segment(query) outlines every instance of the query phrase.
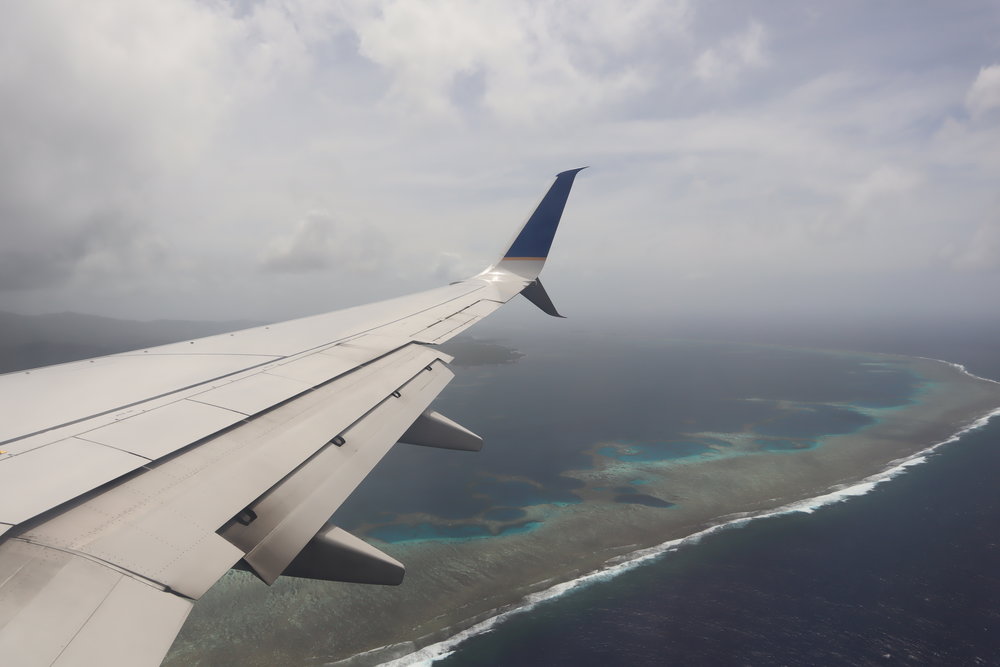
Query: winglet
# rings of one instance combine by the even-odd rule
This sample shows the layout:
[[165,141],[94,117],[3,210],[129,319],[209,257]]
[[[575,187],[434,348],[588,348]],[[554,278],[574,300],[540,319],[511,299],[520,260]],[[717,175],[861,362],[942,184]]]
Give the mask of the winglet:
[[586,167],[560,172],[534,211],[514,238],[498,262],[484,271],[481,276],[505,276],[522,283],[518,290],[545,313],[556,317],[562,317],[557,311],[545,290],[537,279],[544,265],[576,175]]
[[521,294],[524,296],[542,311],[549,315],[560,318],[565,317],[559,314],[543,286],[540,279],[536,279],[522,290]]
[[502,257],[501,262],[518,261],[544,261],[547,256],[576,175],[586,167],[560,172],[556,179]]

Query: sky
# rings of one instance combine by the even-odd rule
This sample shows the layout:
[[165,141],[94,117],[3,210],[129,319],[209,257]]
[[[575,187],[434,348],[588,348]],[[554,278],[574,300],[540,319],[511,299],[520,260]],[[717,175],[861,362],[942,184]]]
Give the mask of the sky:
[[37,0],[6,6],[0,32],[0,309],[24,314],[71,311],[130,318],[279,320],[390,297],[468,277],[491,263],[559,171],[589,165],[578,179],[543,277],[557,308],[582,322],[667,321],[679,318],[827,320],[982,318],[1000,289],[1000,5],[994,1],[776,2],[735,1],[377,0],[199,0]]

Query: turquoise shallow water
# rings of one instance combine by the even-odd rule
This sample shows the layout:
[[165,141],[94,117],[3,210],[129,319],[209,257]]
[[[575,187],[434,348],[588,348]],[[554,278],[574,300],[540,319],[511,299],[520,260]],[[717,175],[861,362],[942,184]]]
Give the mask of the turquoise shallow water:
[[597,453],[602,456],[626,462],[642,462],[674,460],[711,453],[713,449],[706,444],[700,442],[680,441],[653,443],[642,445],[631,443],[622,447],[606,446],[598,449]]
[[515,534],[536,528],[541,523],[532,521],[506,526],[495,533],[490,532],[487,527],[481,524],[470,523],[446,524],[434,524],[426,522],[415,524],[395,524],[373,529],[367,532],[369,536],[387,542],[395,543],[433,539],[446,540],[484,538]]

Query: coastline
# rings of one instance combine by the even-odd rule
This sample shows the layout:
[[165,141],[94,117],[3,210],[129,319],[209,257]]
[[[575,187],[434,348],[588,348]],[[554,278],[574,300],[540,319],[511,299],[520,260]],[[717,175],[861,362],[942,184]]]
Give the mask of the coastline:
[[[935,444],[907,458],[895,462],[888,468],[852,485],[846,485],[825,494],[759,513],[745,513],[728,519],[687,537],[671,540],[655,546],[633,552],[624,557],[610,561],[601,569],[527,596],[520,605],[498,613],[438,643],[429,645],[396,659],[381,663],[387,667],[406,667],[414,665],[428,665],[441,658],[449,656],[465,640],[487,632],[511,616],[530,611],[541,604],[593,583],[610,580],[621,574],[683,547],[696,544],[705,537],[717,531],[740,527],[754,520],[794,513],[811,513],[820,508],[867,494],[877,486],[896,477],[916,465],[926,462],[928,455],[942,446],[957,441],[966,433],[983,427],[994,417],[1000,416],[1000,407],[946,440]],[[382,647],[357,657],[362,659],[376,655],[382,650],[395,647]],[[348,665],[353,663],[348,659],[333,664]]]
[[[821,445],[811,449],[677,462],[614,463],[598,470],[568,471],[566,476],[607,476],[607,484],[622,483],[641,474],[652,478],[642,490],[679,503],[668,509],[632,504],[600,503],[585,489],[582,503],[564,509],[531,508],[545,521],[539,529],[492,539],[416,541],[377,545],[409,566],[405,591],[280,579],[267,597],[267,607],[256,612],[251,607],[262,604],[238,572],[228,576],[194,609],[199,616],[224,614],[223,609],[239,603],[245,615],[240,628],[222,630],[222,623],[210,623],[209,634],[183,633],[165,664],[197,661],[268,665],[287,657],[289,637],[272,637],[276,653],[233,654],[244,632],[259,650],[262,633],[247,629],[272,614],[287,614],[292,625],[314,635],[318,624],[300,611],[304,606],[330,619],[325,631],[332,634],[321,656],[296,657],[307,664],[372,665],[398,658],[396,665],[417,664],[443,654],[465,637],[482,632],[506,617],[590,582],[608,578],[718,530],[776,514],[807,511],[865,492],[923,460],[926,454],[1000,413],[1000,383],[978,378],[950,362],[892,355],[856,355],[909,366],[926,382],[919,401],[908,405],[873,410],[882,417],[854,433],[823,437]],[[229,645],[224,660],[205,644]],[[371,620],[381,614],[391,622],[373,627]]]

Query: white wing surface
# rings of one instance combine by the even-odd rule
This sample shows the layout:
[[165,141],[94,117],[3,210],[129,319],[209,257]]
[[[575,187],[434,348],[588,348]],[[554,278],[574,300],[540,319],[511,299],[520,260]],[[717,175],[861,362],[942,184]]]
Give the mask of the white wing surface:
[[231,567],[250,570],[269,585],[281,574],[360,583],[398,584],[403,578],[403,565],[328,522],[331,515],[397,441],[473,451],[482,444],[476,435],[428,408],[453,375],[437,345],[462,332],[521,292],[547,313],[558,315],[538,279],[578,169],[560,174],[501,259],[478,276],[443,288],[332,313],[217,336],[0,376],[0,663],[15,665],[156,665],[162,660],[193,604]]

